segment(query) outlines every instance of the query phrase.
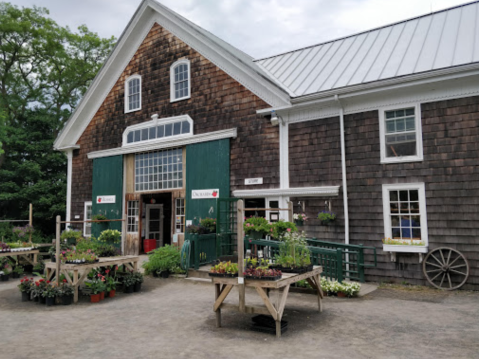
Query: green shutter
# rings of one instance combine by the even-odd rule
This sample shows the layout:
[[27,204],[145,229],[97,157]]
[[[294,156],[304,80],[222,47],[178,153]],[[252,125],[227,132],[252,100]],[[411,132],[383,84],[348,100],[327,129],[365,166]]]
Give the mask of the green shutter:
[[230,146],[229,139],[222,140],[214,141],[190,145],[186,146],[186,220],[193,220],[193,224],[197,224],[200,218],[210,217],[211,218],[217,218],[216,199],[191,199],[192,190],[213,189],[219,189],[219,198],[228,198],[230,195]]
[[[109,219],[122,219],[123,185],[123,155],[93,159],[93,177],[92,200],[92,216],[98,214],[103,214]],[[103,229],[113,229],[122,230],[122,222],[112,222],[108,224],[92,224],[92,235],[97,238]],[[109,204],[105,204],[97,203],[97,196],[116,196],[115,203]]]

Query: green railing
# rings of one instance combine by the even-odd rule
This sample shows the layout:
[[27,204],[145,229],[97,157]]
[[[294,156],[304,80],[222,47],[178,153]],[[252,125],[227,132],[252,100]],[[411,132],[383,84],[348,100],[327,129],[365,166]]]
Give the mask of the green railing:
[[[307,238],[308,247],[329,249],[336,250],[340,249],[342,252],[342,261],[344,277],[353,280],[357,280],[361,282],[365,282],[365,268],[371,268],[377,266],[376,248],[360,245],[354,245],[323,241],[313,238]],[[372,250],[374,260],[374,264],[365,264],[365,250]]]
[[219,198],[217,201],[217,257],[234,254],[237,249],[237,204],[238,198]]
[[[342,282],[344,278],[343,269],[343,251],[340,249],[330,249],[307,246],[311,253],[311,260],[314,265],[321,265],[323,268],[322,276],[323,276],[332,280],[336,280]],[[252,249],[253,245],[256,252],[259,249],[263,250],[265,256],[273,259],[275,255],[279,253],[279,248],[282,242],[263,239],[252,239],[246,236],[245,241],[245,249]]]
[[216,243],[217,239],[216,234],[208,234],[204,235],[194,234],[190,234],[189,237],[191,247],[190,250],[190,267],[194,267],[197,271],[201,265],[209,264],[217,259],[217,247]]

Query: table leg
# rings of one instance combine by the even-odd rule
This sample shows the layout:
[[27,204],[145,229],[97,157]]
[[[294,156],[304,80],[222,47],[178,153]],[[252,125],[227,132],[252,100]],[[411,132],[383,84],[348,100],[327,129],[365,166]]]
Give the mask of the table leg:
[[[215,313],[216,315],[216,327],[221,327],[221,308],[218,308]],[[215,286],[215,301],[217,300],[221,293],[221,291],[220,284],[216,283]]]
[[78,301],[78,290],[79,286],[78,275],[78,270],[74,270],[73,272],[73,276],[74,292],[74,303],[77,303]]
[[36,253],[34,253],[33,256],[33,265],[35,266],[37,263],[37,258],[38,254]]

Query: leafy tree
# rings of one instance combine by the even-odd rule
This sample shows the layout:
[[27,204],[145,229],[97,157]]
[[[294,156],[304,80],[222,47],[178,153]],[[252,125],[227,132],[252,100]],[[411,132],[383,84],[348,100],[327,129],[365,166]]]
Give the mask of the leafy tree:
[[28,203],[34,203],[34,223],[37,228],[39,224],[46,235],[54,232],[53,218],[59,214],[64,215],[66,192],[66,158],[63,153],[53,151],[53,143],[59,131],[70,116],[113,47],[115,38],[103,39],[88,30],[86,26],[80,26],[77,32],[73,32],[67,27],[61,27],[48,17],[48,10],[44,8],[21,8],[1,1],[0,9],[0,218],[28,218]]

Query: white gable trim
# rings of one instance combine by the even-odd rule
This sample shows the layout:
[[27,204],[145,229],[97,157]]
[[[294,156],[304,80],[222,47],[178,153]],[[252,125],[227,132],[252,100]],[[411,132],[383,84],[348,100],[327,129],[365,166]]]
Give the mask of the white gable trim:
[[253,70],[254,63],[251,59],[251,66],[243,63],[215,42],[199,33],[193,26],[170,10],[152,0],[144,0],[121,36],[113,51],[93,81],[90,87],[54,143],[54,148],[57,149],[68,144],[76,143],[121,75],[124,70],[151,29],[156,22],[202,55],[252,92],[273,107],[289,105],[289,95],[280,89],[264,76]]

